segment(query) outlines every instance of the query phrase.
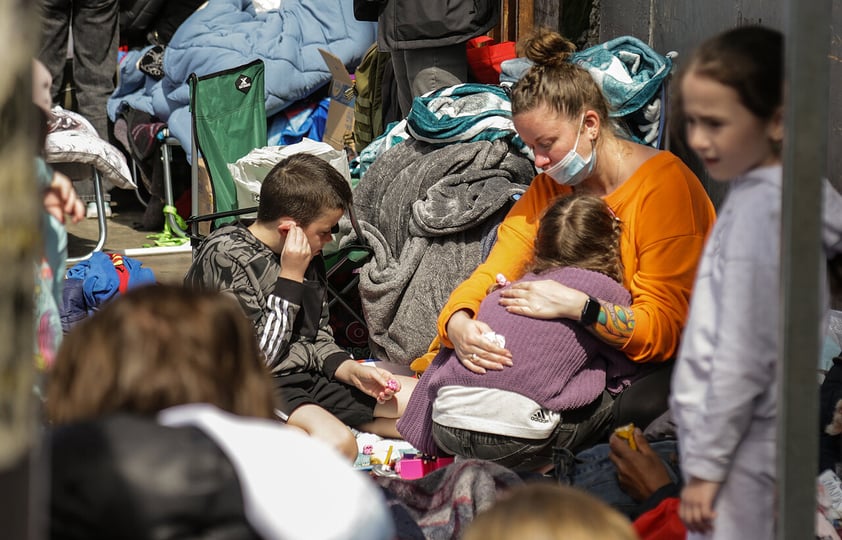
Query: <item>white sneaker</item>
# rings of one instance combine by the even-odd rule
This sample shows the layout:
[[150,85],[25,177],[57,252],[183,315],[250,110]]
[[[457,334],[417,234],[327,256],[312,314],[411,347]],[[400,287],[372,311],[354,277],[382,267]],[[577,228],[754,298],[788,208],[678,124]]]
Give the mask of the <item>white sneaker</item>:
[[[95,201],[89,201],[86,206],[86,219],[94,219],[98,218],[98,209]],[[112,217],[112,213],[109,202],[105,202],[105,217],[108,218]]]

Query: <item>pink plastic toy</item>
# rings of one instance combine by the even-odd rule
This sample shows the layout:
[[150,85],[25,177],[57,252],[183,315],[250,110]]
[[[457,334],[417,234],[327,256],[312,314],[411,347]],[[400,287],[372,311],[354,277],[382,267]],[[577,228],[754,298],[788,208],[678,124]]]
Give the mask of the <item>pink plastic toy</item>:
[[438,458],[413,458],[409,459],[405,458],[400,460],[396,466],[397,471],[401,478],[406,479],[413,479],[420,478],[438,469],[453,463],[454,458],[450,457],[440,457]]
[[387,383],[386,387],[390,390],[394,392],[397,392],[399,388],[399,384],[397,380],[393,379],[390,379]]

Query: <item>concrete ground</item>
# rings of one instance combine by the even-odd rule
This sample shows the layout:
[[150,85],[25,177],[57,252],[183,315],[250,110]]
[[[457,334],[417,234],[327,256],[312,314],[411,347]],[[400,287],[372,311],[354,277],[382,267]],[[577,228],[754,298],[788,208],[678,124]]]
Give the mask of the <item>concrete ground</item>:
[[[130,250],[128,255],[142,262],[145,267],[152,269],[158,282],[180,284],[191,260],[190,250],[172,254],[172,248],[161,248],[144,251],[134,255],[131,250],[138,249],[153,241],[146,237],[154,231],[138,231],[135,226],[140,223],[145,209],[132,191],[114,189],[111,193],[112,217],[107,219],[107,235],[104,251],[119,251]],[[86,219],[79,223],[68,225],[68,257],[84,256],[96,245],[98,236],[98,224],[96,219]],[[75,264],[71,261],[68,266]]]

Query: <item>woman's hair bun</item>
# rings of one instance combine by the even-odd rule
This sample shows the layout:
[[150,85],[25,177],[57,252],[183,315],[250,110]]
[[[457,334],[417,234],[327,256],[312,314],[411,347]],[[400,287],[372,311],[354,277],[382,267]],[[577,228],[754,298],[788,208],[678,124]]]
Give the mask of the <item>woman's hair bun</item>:
[[518,54],[527,58],[537,65],[551,67],[567,62],[571,54],[576,51],[576,46],[569,40],[557,32],[546,28],[539,28],[529,35],[522,39],[518,46]]

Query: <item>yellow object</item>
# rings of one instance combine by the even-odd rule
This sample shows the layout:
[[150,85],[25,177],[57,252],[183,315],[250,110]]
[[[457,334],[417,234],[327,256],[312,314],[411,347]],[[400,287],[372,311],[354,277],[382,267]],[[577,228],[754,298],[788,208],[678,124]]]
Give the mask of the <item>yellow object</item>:
[[390,460],[393,449],[393,445],[390,445],[387,451],[386,456],[384,461],[384,465],[389,466],[390,464]]
[[635,427],[633,423],[630,423],[623,426],[617,427],[614,431],[619,437],[625,439],[628,443],[632,450],[637,450],[637,446],[633,435]]

